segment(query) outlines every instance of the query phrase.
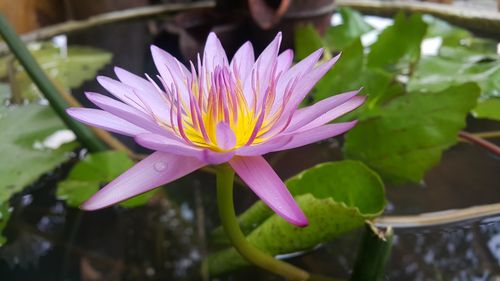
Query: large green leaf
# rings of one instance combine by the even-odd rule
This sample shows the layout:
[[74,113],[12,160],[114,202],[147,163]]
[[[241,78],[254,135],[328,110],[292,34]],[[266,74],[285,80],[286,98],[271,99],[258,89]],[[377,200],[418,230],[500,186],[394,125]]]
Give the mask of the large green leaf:
[[355,40],[360,38],[364,34],[374,29],[367,23],[366,23],[360,13],[356,11],[349,8],[342,7],[337,10],[341,16],[343,24],[331,27],[327,29],[325,36],[325,40],[328,47],[332,50],[344,50],[348,46],[352,44]]
[[58,131],[65,129],[63,124],[49,107],[45,106],[32,104],[20,107],[0,107],[0,154],[3,160],[0,163],[0,203],[4,202],[9,199],[12,195],[39,178],[43,174],[53,169],[68,159],[72,150],[76,147],[75,143],[64,144],[55,149],[50,148],[46,141]]
[[[134,163],[124,152],[112,151],[107,151],[88,155],[81,161],[74,166],[66,179],[58,184],[57,195],[59,199],[65,200],[68,205],[74,207],[78,207],[85,201],[91,197],[94,193],[98,191],[100,186],[109,182],[134,165]],[[120,203],[122,206],[129,207],[139,206],[145,204],[157,190],[154,190]]]
[[[34,57],[40,65],[50,77],[64,87],[69,88],[76,88],[86,81],[94,78],[98,70],[111,61],[112,55],[108,52],[94,48],[71,46],[65,51],[49,43],[32,45],[30,48]],[[14,68],[16,72],[15,81],[22,96],[29,99],[33,99],[42,96],[23,68],[16,62]],[[7,77],[7,60],[10,58],[4,58],[0,60],[0,77]]]
[[414,92],[396,98],[387,104],[371,111],[360,117],[360,121],[356,127],[346,134],[344,148],[344,155],[348,158],[361,160],[381,174],[383,178],[393,182],[420,181],[426,171],[439,162],[441,155],[444,150],[457,142],[457,135],[460,130],[465,127],[465,119],[468,112],[475,106],[480,89],[474,82],[451,87],[440,92]]
[[500,98],[492,98],[486,100],[479,103],[478,104],[474,109],[472,113],[477,118],[482,118],[500,121]]
[[394,72],[401,72],[406,73],[420,57],[420,45],[426,33],[427,25],[423,20],[421,15],[416,14],[406,17],[402,12],[396,16],[394,24],[386,28],[379,36],[376,42],[371,46],[371,50],[367,59],[367,66],[374,68],[380,68]]
[[[307,170],[285,182],[298,203],[308,218],[310,224],[304,228],[298,228],[290,224],[274,213],[261,202],[257,203],[240,216],[241,227],[248,234],[247,238],[250,243],[262,250],[272,255],[283,254],[310,249],[319,244],[330,240],[344,233],[361,226],[365,220],[373,218],[381,213],[385,205],[384,188],[379,176],[360,162],[348,160],[322,164]],[[217,253],[209,257],[210,270],[214,274],[218,274],[232,270],[249,264],[232,248]]]

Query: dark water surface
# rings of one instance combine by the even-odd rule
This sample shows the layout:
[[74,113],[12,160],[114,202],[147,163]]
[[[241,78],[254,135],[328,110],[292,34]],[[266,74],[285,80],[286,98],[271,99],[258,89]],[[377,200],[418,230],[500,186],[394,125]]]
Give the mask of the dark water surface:
[[[67,207],[54,196],[56,183],[64,177],[73,163],[68,163],[13,198],[11,203],[14,208],[6,233],[9,241],[0,251],[0,281],[51,280],[93,281],[102,280],[208,280],[201,272],[201,260],[212,248],[208,242],[208,234],[218,223],[214,175],[197,172],[166,187],[164,196],[155,199],[146,206],[132,209],[115,207],[95,212],[83,212]],[[386,280],[397,281],[418,280],[489,281],[500,280],[500,217],[491,217],[442,227],[407,229],[396,229],[394,246],[386,273]],[[429,172],[422,183],[401,187],[387,187],[387,195],[390,202],[385,214],[414,214],[500,202],[500,161],[480,148],[462,143],[446,151],[440,164]],[[147,46],[153,42],[143,21],[100,27],[69,37],[70,44],[79,43],[103,48],[115,53],[113,64],[124,67],[136,73],[153,72]],[[361,230],[341,237],[310,252],[291,259],[292,262],[312,272],[342,278],[349,277],[361,236]],[[342,159],[337,140],[268,156],[281,177],[286,178],[318,163]],[[226,276],[208,279],[215,280],[282,280],[256,268],[247,268]],[[248,189],[236,188],[236,207],[243,210],[254,202],[255,197]],[[500,130],[498,123],[470,121],[468,131]],[[80,99],[84,90],[103,92],[95,82],[88,82],[80,89],[73,92]],[[176,37],[159,37],[155,42],[160,45],[176,45],[171,42]],[[112,76],[112,66],[107,66],[101,74]]]

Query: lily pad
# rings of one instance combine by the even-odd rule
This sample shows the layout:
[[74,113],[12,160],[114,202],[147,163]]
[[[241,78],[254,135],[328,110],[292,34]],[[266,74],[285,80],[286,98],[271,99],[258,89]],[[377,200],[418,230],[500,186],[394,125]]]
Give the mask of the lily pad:
[[[285,182],[301,208],[309,219],[309,226],[302,228],[293,226],[274,213],[261,202],[257,203],[240,216],[241,227],[248,234],[247,238],[250,243],[269,254],[274,255],[290,253],[310,249],[320,244],[333,239],[340,235],[363,225],[365,220],[374,218],[383,211],[385,204],[384,186],[378,175],[360,162],[347,160],[339,162],[324,163],[309,169]],[[211,273],[216,275],[249,265],[234,249],[230,248],[215,254],[209,257],[209,265]]]

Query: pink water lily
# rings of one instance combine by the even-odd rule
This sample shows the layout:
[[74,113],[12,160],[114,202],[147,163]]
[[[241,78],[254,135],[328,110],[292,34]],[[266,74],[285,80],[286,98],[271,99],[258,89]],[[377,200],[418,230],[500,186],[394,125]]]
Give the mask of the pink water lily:
[[82,209],[93,210],[111,205],[175,180],[204,166],[228,162],[245,183],[275,212],[289,222],[298,226],[307,226],[307,219],[282,181],[262,156],[267,153],[299,147],[344,133],[355,125],[356,121],[341,123],[327,124],[332,120],[358,107],[364,102],[364,98],[355,91],[333,96],[308,107],[299,109],[299,105],[318,80],[337,62],[338,56],[318,65],[323,50],[318,50],[303,60],[292,66],[293,52],[289,50],[279,53],[281,38],[280,32],[255,61],[251,42],[244,43],[229,62],[220,42],[214,33],[209,34],[203,56],[187,68],[171,55],[155,46],[151,47],[152,55],[159,74],[156,81],[150,77],[142,78],[120,68],[114,68],[119,81],[105,77],[98,77],[98,82],[117,99],[94,93],[86,93],[88,99],[101,109],[71,108],[66,112],[81,122],[113,132],[134,137],[137,144],[156,151],[140,162],[99,191],[83,204]]

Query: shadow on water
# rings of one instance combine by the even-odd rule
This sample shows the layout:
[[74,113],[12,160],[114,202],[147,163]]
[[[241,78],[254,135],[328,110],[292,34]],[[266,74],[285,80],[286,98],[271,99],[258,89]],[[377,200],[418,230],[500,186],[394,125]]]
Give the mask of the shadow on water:
[[[10,242],[0,249],[0,275],[3,280],[79,280],[90,281],[107,280],[203,280],[200,264],[209,246],[204,234],[218,225],[213,175],[197,172],[174,183],[165,188],[166,195],[156,198],[146,206],[130,209],[115,207],[95,212],[82,213],[76,209],[68,208],[54,196],[57,182],[64,178],[74,160],[55,171],[10,200],[14,210],[5,232]],[[386,280],[398,281],[415,280],[472,280],[483,281],[500,280],[500,216],[441,227],[396,230],[395,243],[386,273]],[[479,148],[462,142],[445,153],[440,164],[431,170],[422,183],[401,187],[389,187],[387,192],[390,203],[386,214],[411,214],[499,202],[500,162]],[[153,72],[147,51],[150,43],[145,22],[129,24],[118,24],[90,30],[69,38],[69,42],[97,46],[115,53],[113,64],[127,67],[136,73]],[[362,231],[356,231],[324,245],[313,251],[290,260],[314,273],[346,278],[350,275]],[[333,141],[268,156],[281,177],[286,178],[318,163],[342,159],[338,141]],[[211,279],[216,280],[281,280],[256,268],[246,268],[227,276]],[[256,198],[247,188],[236,188],[236,204],[240,211],[252,204]],[[486,122],[476,123],[471,122],[469,131],[500,129],[498,124]],[[94,82],[89,82],[73,93],[79,98],[83,97],[83,89],[102,91]],[[112,76],[112,66],[107,66],[101,74]],[[123,40],[132,42],[130,48],[123,45]],[[75,230],[75,221],[80,221]],[[96,36],[104,39],[95,41]]]

